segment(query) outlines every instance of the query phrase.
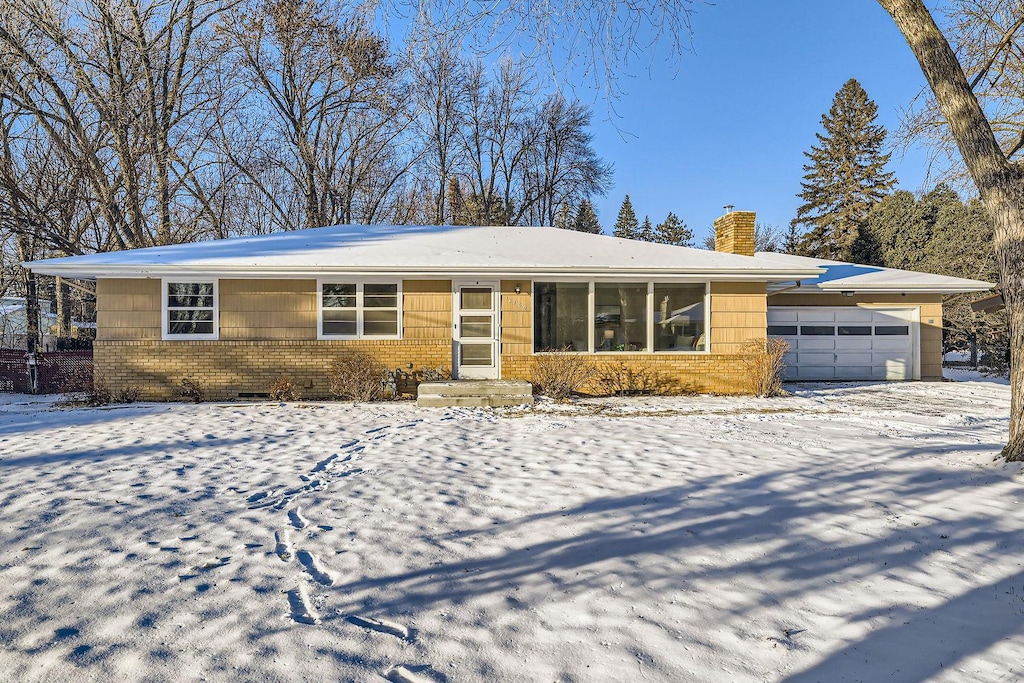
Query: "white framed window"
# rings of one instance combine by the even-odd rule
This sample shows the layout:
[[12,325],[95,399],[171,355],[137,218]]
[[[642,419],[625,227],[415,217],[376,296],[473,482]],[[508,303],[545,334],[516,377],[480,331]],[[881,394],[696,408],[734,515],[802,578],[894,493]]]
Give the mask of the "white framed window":
[[401,339],[402,322],[401,317],[402,290],[400,281],[325,280],[318,280],[318,339]]
[[603,353],[703,353],[709,352],[708,331],[709,282],[705,281],[613,281],[576,279],[572,280],[533,283],[534,299],[533,333],[534,353],[570,350],[580,352]]
[[213,339],[218,339],[218,283],[215,279],[169,278],[162,281],[162,336],[166,340]]

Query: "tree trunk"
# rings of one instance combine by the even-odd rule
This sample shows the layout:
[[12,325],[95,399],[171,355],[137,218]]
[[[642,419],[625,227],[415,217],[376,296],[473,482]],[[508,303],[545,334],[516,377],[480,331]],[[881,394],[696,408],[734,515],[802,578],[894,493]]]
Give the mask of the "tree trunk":
[[1009,326],[1011,403],[1009,439],[1002,453],[1008,461],[1024,461],[1024,176],[1018,168],[1009,162],[999,145],[955,54],[922,0],[877,0],[892,17],[911,48],[921,67],[994,224],[994,243]]
[[57,277],[55,284],[56,312],[57,324],[57,337],[60,339],[67,339],[71,338],[71,311],[70,288],[62,277]]
[[28,269],[24,269],[24,281],[26,297],[25,302],[26,328],[26,352],[36,353],[39,339],[39,319],[40,315],[36,276],[34,272]]

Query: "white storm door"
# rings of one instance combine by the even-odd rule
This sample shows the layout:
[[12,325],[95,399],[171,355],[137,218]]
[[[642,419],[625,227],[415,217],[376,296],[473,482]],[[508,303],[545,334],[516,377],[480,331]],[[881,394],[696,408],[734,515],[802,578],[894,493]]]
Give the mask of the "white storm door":
[[499,379],[500,340],[498,303],[499,299],[499,282],[463,282],[455,284],[453,308],[453,346],[455,377],[461,379]]

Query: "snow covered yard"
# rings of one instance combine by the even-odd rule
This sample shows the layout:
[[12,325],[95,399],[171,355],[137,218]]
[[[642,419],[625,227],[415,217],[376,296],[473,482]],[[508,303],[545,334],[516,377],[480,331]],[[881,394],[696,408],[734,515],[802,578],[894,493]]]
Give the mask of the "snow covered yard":
[[408,404],[332,404],[142,405],[105,409],[56,410],[27,397],[0,397],[0,678],[12,681],[236,681],[1007,681],[1024,679],[1024,474],[1019,466],[993,462],[1007,430],[1008,387],[990,382],[797,387],[797,397],[767,400],[706,397],[609,401],[501,412],[457,409],[418,409]]

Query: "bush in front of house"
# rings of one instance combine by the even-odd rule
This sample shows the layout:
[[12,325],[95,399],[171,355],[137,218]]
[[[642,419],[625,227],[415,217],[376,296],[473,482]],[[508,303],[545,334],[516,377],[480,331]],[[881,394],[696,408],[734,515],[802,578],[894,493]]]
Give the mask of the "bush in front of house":
[[603,395],[619,396],[640,395],[670,395],[679,393],[680,389],[676,381],[670,376],[665,373],[639,365],[632,365],[622,362],[604,364],[597,369],[596,376],[596,384]]
[[578,394],[595,378],[595,369],[589,360],[582,354],[566,350],[549,352],[536,356],[530,380],[538,393],[558,401],[565,401],[574,395]]
[[270,386],[268,392],[270,400],[279,401],[296,401],[300,400],[300,394],[296,385],[292,379],[286,375],[281,375],[274,380]]
[[339,357],[332,363],[328,376],[328,387],[331,395],[335,398],[360,402],[368,402],[382,399],[387,367],[368,354],[356,351]]
[[744,343],[741,351],[743,355],[743,362],[746,368],[749,392],[754,396],[765,397],[785,396],[789,394],[783,387],[783,377],[785,365],[783,359],[790,346],[784,339],[772,337],[763,340],[757,339],[750,339]]
[[191,400],[197,404],[206,400],[206,391],[204,386],[201,381],[192,376],[188,376],[181,379],[178,388],[178,394],[181,398]]

